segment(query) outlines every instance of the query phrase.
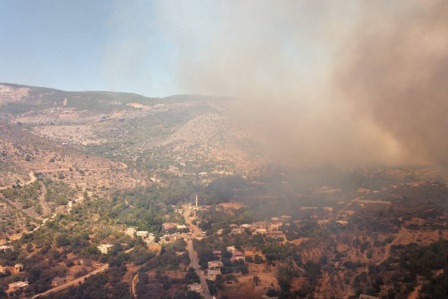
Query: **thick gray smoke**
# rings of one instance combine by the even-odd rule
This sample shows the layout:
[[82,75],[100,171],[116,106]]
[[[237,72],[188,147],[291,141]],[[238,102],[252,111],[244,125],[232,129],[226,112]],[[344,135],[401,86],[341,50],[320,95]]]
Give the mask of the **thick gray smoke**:
[[400,150],[387,133],[378,129],[369,119],[363,119],[349,111],[347,103],[340,100],[333,87],[332,76],[335,55],[355,24],[358,6],[355,1],[336,2],[328,1],[305,0],[301,1],[231,1],[220,3],[194,2],[198,5],[163,2],[157,7],[159,25],[178,50],[173,70],[182,89],[191,93],[238,96],[241,100],[233,111],[234,122],[252,130],[264,141],[266,151],[270,157],[280,162],[301,164],[326,163],[347,164],[396,161]]
[[365,8],[362,21],[349,43],[337,73],[336,78],[344,89],[345,96],[352,105],[353,111],[371,119],[381,128],[389,133],[414,158],[428,160],[448,167],[448,2],[441,0],[436,1],[397,1],[392,5],[385,1],[371,1]]
[[[448,2],[440,0],[359,1],[355,0],[337,1],[311,0],[278,1],[241,0],[224,2],[196,1],[160,1],[153,4],[154,19],[149,20],[158,27],[158,36],[163,36],[166,45],[145,44],[145,31],[129,37],[130,46],[145,49],[170,48],[169,60],[160,63],[169,67],[169,74],[182,93],[188,93],[238,96],[241,100],[232,112],[233,121],[240,126],[251,129],[264,141],[269,155],[281,162],[305,164],[314,163],[334,163],[343,165],[365,163],[390,163],[431,161],[447,163],[448,138],[444,138],[448,126],[447,79]],[[128,8],[115,22],[120,23],[136,22],[136,15],[132,15],[133,8]]]

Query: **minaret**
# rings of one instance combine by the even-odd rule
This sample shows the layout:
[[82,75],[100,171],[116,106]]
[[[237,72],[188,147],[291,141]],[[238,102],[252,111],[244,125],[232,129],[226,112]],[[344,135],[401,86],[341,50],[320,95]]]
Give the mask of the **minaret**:
[[196,193],[196,197],[195,202],[197,208],[198,206],[198,197]]

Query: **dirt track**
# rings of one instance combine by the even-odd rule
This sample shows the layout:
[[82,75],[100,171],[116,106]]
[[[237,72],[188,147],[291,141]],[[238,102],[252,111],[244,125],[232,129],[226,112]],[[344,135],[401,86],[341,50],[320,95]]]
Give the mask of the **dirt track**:
[[53,293],[61,291],[70,287],[71,286],[75,286],[79,284],[77,283],[83,283],[85,279],[90,277],[91,276],[104,271],[108,269],[109,265],[110,264],[106,264],[95,270],[84,276],[78,278],[74,280],[61,285],[50,289],[45,292],[36,295],[31,298],[35,299],[33,298],[38,298],[41,296],[45,296],[51,293]]

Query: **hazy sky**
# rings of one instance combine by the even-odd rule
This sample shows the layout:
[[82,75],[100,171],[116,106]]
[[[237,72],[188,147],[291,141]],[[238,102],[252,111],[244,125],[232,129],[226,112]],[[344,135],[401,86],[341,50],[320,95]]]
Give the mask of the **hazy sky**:
[[[152,4],[138,5],[139,1],[134,1],[127,12],[119,11],[120,5],[111,1],[84,1],[52,0],[26,1],[7,0],[0,2],[0,34],[2,42],[0,48],[0,81],[58,88],[68,90],[122,90],[151,95],[153,90],[155,94],[170,93],[176,89],[162,87],[169,76],[164,66],[163,50],[157,53],[159,45],[163,43],[160,38],[161,30],[151,25],[154,12]],[[144,61],[135,61],[132,56],[136,54],[133,49],[121,47],[130,39],[139,39],[143,43],[150,43],[153,51],[137,56]],[[121,64],[130,63],[125,69],[133,69],[132,73],[128,71],[110,70],[110,63]],[[115,71],[114,76],[123,83],[115,87],[108,72]],[[149,73],[154,74],[153,82],[142,82],[142,78]],[[129,13],[129,20],[122,23],[118,16],[122,13]],[[141,17],[144,12],[146,21]]]
[[[163,96],[182,93],[230,93],[236,90],[186,84],[182,81],[187,76],[194,76],[194,69],[187,75],[188,70],[181,67],[186,61],[202,69],[222,67],[221,63],[226,63],[225,53],[242,56],[236,53],[252,51],[263,52],[273,42],[283,49],[282,60],[276,62],[288,65],[300,66],[302,78],[312,78],[309,73],[326,68],[331,50],[327,41],[320,40],[320,26],[338,26],[349,24],[355,15],[349,5],[329,5],[330,1],[271,1],[163,1],[39,0],[35,1],[13,0],[0,1],[0,82],[6,82],[51,87],[67,90],[110,90],[140,93],[150,96]],[[216,42],[216,38],[226,39],[226,44],[219,43],[221,57],[201,57],[209,50],[212,42]],[[343,13],[338,23],[331,23],[337,13]],[[214,65],[209,65],[210,58],[214,60]],[[273,53],[272,59],[280,55]]]
[[57,88],[65,90],[104,90],[133,92],[149,96],[164,96],[179,94],[235,95],[241,99],[234,115],[236,122],[254,130],[264,137],[275,156],[308,162],[360,163],[369,162],[387,163],[427,161],[448,165],[448,119],[445,114],[448,109],[448,0],[343,0],[305,0],[149,1],[66,1],[62,0],[42,1],[2,0],[0,4],[0,81]]

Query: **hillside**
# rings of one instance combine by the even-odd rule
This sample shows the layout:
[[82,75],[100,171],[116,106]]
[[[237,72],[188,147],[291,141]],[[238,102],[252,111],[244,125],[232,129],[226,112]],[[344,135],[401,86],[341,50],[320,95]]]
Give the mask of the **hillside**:
[[[186,95],[173,96],[165,98],[150,98],[134,94],[106,92],[69,92],[52,89],[10,84],[0,84],[0,96],[1,118],[3,125],[21,134],[10,134],[9,141],[12,151],[14,140],[11,136],[17,136],[19,143],[28,137],[19,137],[22,135],[38,140],[50,150],[45,157],[36,155],[35,150],[24,146],[20,154],[25,158],[28,154],[35,163],[21,163],[19,158],[14,164],[25,173],[30,169],[29,164],[35,164],[33,171],[48,170],[60,167],[62,171],[82,162],[76,161],[51,165],[44,165],[52,156],[65,155],[68,149],[76,149],[78,154],[83,153],[122,162],[153,177],[157,172],[184,173],[223,171],[247,171],[253,169],[255,160],[254,149],[248,146],[247,136],[236,130],[229,118],[228,110],[234,102],[233,98]],[[95,167],[104,169],[108,167],[96,165]],[[52,151],[63,151],[59,153],[49,153]]]

